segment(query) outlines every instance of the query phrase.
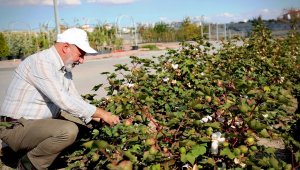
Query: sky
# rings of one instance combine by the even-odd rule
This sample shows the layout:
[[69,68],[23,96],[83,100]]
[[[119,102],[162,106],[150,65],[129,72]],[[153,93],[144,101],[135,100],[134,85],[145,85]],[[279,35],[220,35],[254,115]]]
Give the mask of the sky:
[[[58,15],[60,19],[60,23],[70,27],[78,25],[87,24],[93,25],[100,24],[113,24],[117,23],[121,26],[131,26],[135,23],[150,24],[157,22],[164,22],[169,23],[175,21],[182,21],[188,17],[199,20],[202,18],[205,22],[218,23],[222,24],[232,22],[246,21],[260,16],[264,19],[275,19],[282,14],[284,9],[300,9],[300,0],[58,0]],[[40,26],[47,23],[50,28],[55,26],[54,7],[53,0],[0,0],[0,30],[39,30]]]

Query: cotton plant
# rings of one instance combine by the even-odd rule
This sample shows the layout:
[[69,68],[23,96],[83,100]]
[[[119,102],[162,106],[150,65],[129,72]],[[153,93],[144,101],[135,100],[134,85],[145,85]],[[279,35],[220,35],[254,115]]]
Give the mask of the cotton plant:
[[241,159],[235,158],[234,159],[234,163],[239,165],[243,168],[247,167],[245,166],[247,165],[240,160]]
[[165,82],[168,82],[169,80],[169,78],[167,77],[165,78],[163,78],[164,83]]
[[212,121],[212,117],[208,115],[204,117],[199,121],[202,123],[207,123],[208,121]]
[[221,132],[216,132],[212,134],[212,140],[211,149],[211,153],[215,155],[218,154],[218,150],[219,144],[224,142],[225,140],[224,136],[223,138]]
[[173,69],[177,69],[179,65],[177,64],[171,64],[171,65]]
[[135,85],[136,84],[128,83],[125,85],[130,88],[134,87]]

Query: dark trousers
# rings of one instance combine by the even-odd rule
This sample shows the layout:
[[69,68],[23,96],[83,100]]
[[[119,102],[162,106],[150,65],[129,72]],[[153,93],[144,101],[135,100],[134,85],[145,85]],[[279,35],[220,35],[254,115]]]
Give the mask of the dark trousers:
[[47,169],[61,152],[63,150],[67,147],[73,144],[78,134],[78,128],[76,124],[67,120],[53,119],[27,120],[21,118],[16,125],[12,128],[1,128],[0,133],[0,139],[7,144],[10,148],[16,152],[23,151],[28,151],[27,154],[28,157],[34,166],[38,169]]

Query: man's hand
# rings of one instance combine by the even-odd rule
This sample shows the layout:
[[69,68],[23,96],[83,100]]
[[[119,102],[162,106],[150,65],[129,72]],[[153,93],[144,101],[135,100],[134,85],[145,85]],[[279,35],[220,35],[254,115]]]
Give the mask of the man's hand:
[[116,115],[112,115],[111,113],[99,108],[98,107],[94,115],[93,116],[93,120],[98,121],[102,120],[101,119],[107,123],[112,126],[113,125],[120,123],[119,117]]

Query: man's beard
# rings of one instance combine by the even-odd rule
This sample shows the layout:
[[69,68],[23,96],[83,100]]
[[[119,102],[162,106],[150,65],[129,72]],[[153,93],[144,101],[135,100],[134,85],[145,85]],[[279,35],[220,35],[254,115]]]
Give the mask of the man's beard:
[[65,63],[65,69],[67,72],[71,72],[73,68],[77,65],[79,65],[79,62],[74,62],[73,63],[71,54],[68,54],[67,57],[67,59]]

